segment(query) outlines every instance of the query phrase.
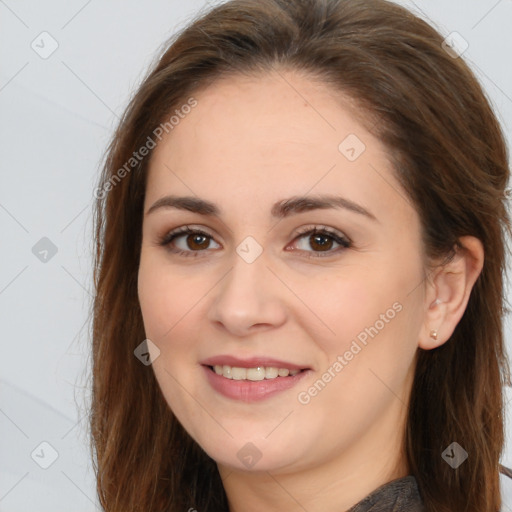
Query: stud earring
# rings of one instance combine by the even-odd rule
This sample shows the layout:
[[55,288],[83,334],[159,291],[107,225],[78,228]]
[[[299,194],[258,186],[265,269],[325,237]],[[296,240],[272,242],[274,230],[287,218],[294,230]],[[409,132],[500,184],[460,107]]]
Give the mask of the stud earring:
[[437,340],[438,334],[436,330],[431,330],[430,333],[430,337],[435,340]]
[[442,301],[436,298],[436,299],[433,303],[432,305],[435,306],[441,303],[442,303]]

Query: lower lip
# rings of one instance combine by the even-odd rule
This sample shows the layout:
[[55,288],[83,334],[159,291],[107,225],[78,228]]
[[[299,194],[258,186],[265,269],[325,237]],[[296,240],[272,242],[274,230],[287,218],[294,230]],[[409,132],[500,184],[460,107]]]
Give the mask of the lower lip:
[[203,366],[208,380],[213,389],[224,396],[229,398],[246,402],[252,402],[262,400],[268,398],[293,387],[309,373],[309,370],[304,370],[293,376],[281,377],[277,377],[273,379],[266,379],[258,381],[240,380],[229,379],[217,374],[214,370],[207,366]]

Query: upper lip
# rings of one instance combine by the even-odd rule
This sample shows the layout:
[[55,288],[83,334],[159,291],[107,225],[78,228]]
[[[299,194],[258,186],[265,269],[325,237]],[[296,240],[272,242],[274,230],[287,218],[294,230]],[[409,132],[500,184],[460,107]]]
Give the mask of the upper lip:
[[203,365],[211,366],[220,365],[227,365],[233,367],[249,368],[262,367],[273,367],[294,370],[310,369],[306,366],[284,361],[264,356],[257,356],[242,359],[231,355],[218,355],[205,359],[199,363]]

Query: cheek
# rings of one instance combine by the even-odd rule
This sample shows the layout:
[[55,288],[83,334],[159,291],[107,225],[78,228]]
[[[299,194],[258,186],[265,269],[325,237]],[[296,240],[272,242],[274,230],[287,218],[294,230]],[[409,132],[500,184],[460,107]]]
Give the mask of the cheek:
[[322,318],[322,324],[310,313],[301,320],[303,330],[314,323],[319,326],[317,331],[309,330],[324,355],[315,380],[299,391],[304,393],[298,398],[301,404],[311,399],[311,405],[319,415],[328,410],[337,429],[344,429],[348,432],[352,429],[370,425],[401,394],[417,349],[416,332],[420,321],[421,305],[419,293],[408,295],[403,283],[412,281],[403,275],[412,270],[403,268],[401,273],[352,269],[350,274],[323,282],[323,287],[309,287],[308,304]]
[[312,333],[313,339],[321,340],[328,352],[344,350],[355,337],[364,340],[366,329],[375,325],[379,331],[385,331],[400,315],[398,310],[403,308],[404,298],[402,291],[402,279],[389,271],[370,269],[364,266],[350,266],[323,279],[310,279],[302,277],[295,281],[294,290],[303,305],[298,306],[305,311],[297,317],[304,327]]
[[191,282],[190,277],[182,276],[178,270],[162,261],[160,257],[142,252],[138,276],[138,293],[144,324],[148,338],[163,342],[169,339],[179,327],[187,322],[187,317],[199,303],[201,298],[208,292],[208,286],[204,279]]
[[174,311],[173,304],[175,295],[162,277],[162,273],[157,265],[152,265],[149,259],[142,254],[141,259],[138,276],[138,295],[146,333],[148,338],[158,343],[164,334],[173,325],[173,319],[168,313]]
[[195,336],[194,331],[198,325],[196,314],[198,303],[204,284],[198,282],[193,284],[175,269],[171,269],[158,255],[142,251],[138,276],[138,295],[143,318],[146,337],[156,344],[160,351],[159,356],[153,361],[152,368],[167,403],[188,431],[194,435],[194,418],[197,413],[194,403],[188,399],[189,395],[183,392],[183,387],[195,396],[201,396],[196,387],[197,375],[191,374],[190,369],[197,361],[197,356],[190,344],[190,339]]
[[[320,281],[314,279],[297,281],[297,295],[303,299],[309,309],[296,316],[302,327],[316,343],[323,354],[319,369],[321,373],[330,370],[336,377],[330,392],[323,397],[327,400],[334,399],[337,390],[344,390],[343,395],[348,402],[355,400],[351,407],[358,408],[369,396],[378,397],[380,392],[386,393],[387,388],[379,379],[392,389],[400,389],[416,352],[419,327],[422,321],[422,302],[421,287],[414,288],[410,283],[417,283],[422,271],[419,262],[398,260],[402,263],[394,265],[383,258],[381,264],[376,264],[371,267],[352,265]],[[330,375],[325,375],[326,380],[330,379]]]

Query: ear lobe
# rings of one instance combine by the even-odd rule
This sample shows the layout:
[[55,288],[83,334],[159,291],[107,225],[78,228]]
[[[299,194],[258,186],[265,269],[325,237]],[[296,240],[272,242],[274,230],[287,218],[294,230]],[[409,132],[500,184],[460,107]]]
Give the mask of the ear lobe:
[[450,338],[463,315],[468,303],[472,288],[481,272],[484,261],[484,253],[483,246],[480,240],[472,236],[466,236],[459,239],[462,248],[455,246],[456,252],[452,259],[435,270],[433,277],[429,281],[425,300],[426,307],[424,323],[420,332],[418,346],[426,351],[440,346]]

